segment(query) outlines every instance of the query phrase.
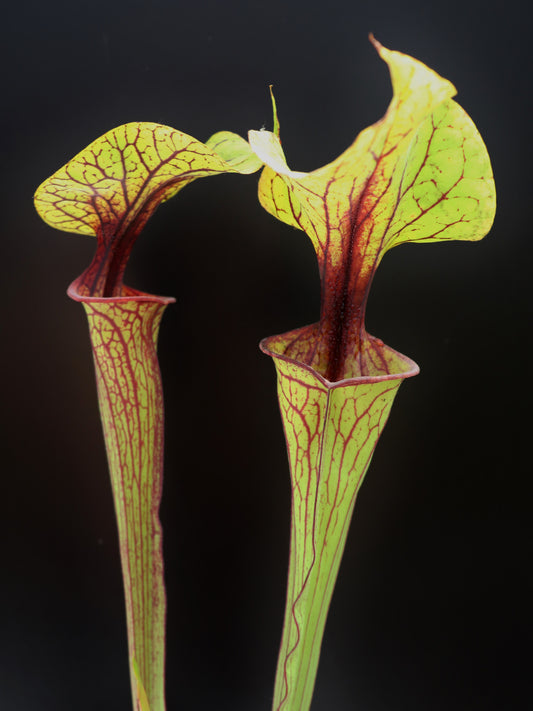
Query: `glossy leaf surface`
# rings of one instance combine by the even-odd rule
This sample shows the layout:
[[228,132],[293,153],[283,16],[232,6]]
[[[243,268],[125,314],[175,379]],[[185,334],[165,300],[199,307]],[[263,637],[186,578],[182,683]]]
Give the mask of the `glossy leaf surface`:
[[266,210],[284,222],[308,233],[318,257],[322,291],[320,322],[263,341],[262,349],[274,358],[278,377],[278,392],[290,463],[292,491],[291,539],[286,609],[276,680],[273,710],[278,711],[307,711],[311,703],[325,622],[357,493],[401,381],[419,372],[417,365],[365,331],[365,310],[371,281],[386,250],[405,242],[429,242],[453,239],[478,240],[491,228],[495,209],[494,183],[488,153],[471,119],[451,97],[456,93],[452,84],[415,59],[389,50],[373,40],[378,52],[390,67],[394,96],[384,118],[362,132],[342,155],[324,167],[309,173],[291,171],[288,166],[276,131],[249,132],[250,144],[266,166],[259,182],[259,200]]

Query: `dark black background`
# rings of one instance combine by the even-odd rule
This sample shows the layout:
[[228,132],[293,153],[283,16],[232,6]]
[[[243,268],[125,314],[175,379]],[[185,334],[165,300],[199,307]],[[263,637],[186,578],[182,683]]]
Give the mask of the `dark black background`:
[[[363,127],[382,117],[391,95],[387,70],[366,38],[372,30],[383,44],[421,59],[457,85],[459,101],[473,117],[491,153],[500,203],[495,226],[484,242],[401,247],[387,255],[374,283],[368,311],[368,330],[419,362],[422,374],[403,385],[359,498],[325,636],[313,711],[521,711],[532,704],[531,441],[531,87],[530,20],[517,0],[492,5],[474,0],[281,2],[140,0],[12,3],[3,15],[1,146],[2,511],[0,518],[0,710],[5,711],[125,711],[130,707],[123,597],[113,510],[100,428],[85,318],[80,306],[66,299],[65,288],[90,262],[93,240],[51,230],[35,214],[31,199],[36,186],[98,135],[123,122],[145,120],[169,124],[203,140],[221,128],[240,132],[272,125],[267,85],[274,83],[287,157],[293,169],[310,170],[336,157]],[[194,183],[154,214],[134,251],[127,276],[131,286],[178,297],[164,317],[159,344],[167,407],[167,444],[163,517],[168,591],[168,709],[268,711],[284,604],[289,518],[289,477],[276,401],[273,365],[256,347],[260,338],[317,320],[319,296],[315,257],[306,236],[274,220],[259,207],[255,195],[257,177],[226,176]]]

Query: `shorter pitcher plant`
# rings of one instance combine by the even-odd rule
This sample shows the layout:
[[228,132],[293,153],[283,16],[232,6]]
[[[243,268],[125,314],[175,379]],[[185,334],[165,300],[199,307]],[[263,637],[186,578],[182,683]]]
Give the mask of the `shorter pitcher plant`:
[[289,170],[283,153],[275,102],[273,131],[249,131],[249,142],[227,131],[216,134],[205,144],[171,128],[151,123],[131,123],[114,129],[92,143],[37,189],[35,207],[48,224],[66,231],[97,236],[96,255],[88,268],[67,290],[71,298],[82,303],[88,316],[100,406],[118,526],[126,605],[132,696],[135,711],[164,711],[165,596],[159,508],[163,465],[163,395],[156,351],[159,326],[164,309],[174,299],[142,293],[123,284],[124,271],[135,240],[157,206],[196,178],[223,173],[251,173],[263,166],[259,184],[259,201],[270,214],[308,234],[316,251],[321,279],[321,311],[318,323],[262,340],[261,349],[273,358],[277,371],[279,403],[288,450],[292,489],[290,548],[286,609],[274,692],[273,711],[307,711],[311,703],[325,624],[358,491],[401,382],[419,372],[418,365],[365,331],[365,309],[373,276],[386,250],[402,243],[481,239],[491,227],[495,209],[494,183],[488,153],[471,119],[453,99],[455,87],[416,59],[384,47],[370,37],[381,58],[389,65],[394,95],[384,118],[362,132],[351,146],[333,162],[308,174]]

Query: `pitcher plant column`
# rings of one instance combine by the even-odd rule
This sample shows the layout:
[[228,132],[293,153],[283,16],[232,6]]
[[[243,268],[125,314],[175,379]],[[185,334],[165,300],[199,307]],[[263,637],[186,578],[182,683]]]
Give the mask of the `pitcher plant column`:
[[83,304],[87,315],[94,360],[99,403],[116,512],[125,595],[132,694],[134,711],[165,711],[164,682],[165,628],[166,605],[163,572],[162,534],[159,516],[163,469],[163,393],[156,351],[159,326],[164,310],[174,299],[151,295],[130,288],[123,283],[124,270],[134,242],[156,207],[197,178],[224,173],[252,173],[261,166],[244,139],[228,132],[220,132],[204,144],[174,129],[153,123],[131,123],[115,128],[96,140],[41,185],[35,195],[36,210],[49,225],[66,231],[97,236],[96,253],[88,269],[69,286],[68,295]]
[[455,87],[416,59],[387,49],[371,37],[372,43],[390,70],[394,95],[384,118],[363,131],[351,146],[333,162],[310,173],[295,172],[288,168],[279,139],[279,125],[274,102],[274,131],[250,131],[250,145],[265,165],[259,183],[259,199],[264,208],[278,219],[307,233],[316,251],[321,279],[321,315],[317,323],[262,341],[262,351],[273,357],[277,372],[279,401],[288,450],[292,490],[290,549],[286,609],[275,684],[273,711],[307,711],[311,703],[326,619],[357,494],[402,380],[418,373],[418,365],[365,331],[365,310],[373,275],[387,249],[406,242],[425,243],[446,240],[479,240],[490,230],[494,215],[496,194],[487,150],[473,122],[453,99]]

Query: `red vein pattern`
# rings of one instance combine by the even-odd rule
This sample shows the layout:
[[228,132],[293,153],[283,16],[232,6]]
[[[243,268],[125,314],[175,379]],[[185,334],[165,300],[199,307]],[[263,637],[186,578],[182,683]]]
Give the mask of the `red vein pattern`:
[[148,122],[133,122],[115,128],[97,139],[44,182],[36,191],[35,206],[42,218],[53,227],[69,232],[97,236],[97,252],[89,268],[79,277],[77,288],[80,294],[91,296],[122,296],[122,279],[129,255],[137,237],[156,208],[194,180],[223,173],[252,173],[261,165],[243,138],[229,132],[216,134],[205,144],[186,134],[170,127]]
[[292,172],[287,166],[278,137],[269,131],[250,132],[250,144],[266,164],[259,182],[259,199],[265,209],[279,219],[306,232],[310,238],[317,254],[322,290],[320,321],[312,333],[302,332],[293,345],[291,356],[310,364],[330,381],[372,373],[373,367],[366,357],[372,350],[364,325],[366,302],[374,274],[385,252],[394,246],[407,242],[424,243],[447,240],[479,240],[491,228],[495,209],[494,181],[487,151],[470,117],[451,97],[456,93],[454,86],[417,60],[397,52],[392,52],[374,42],[382,58],[389,64],[394,91],[393,98],[384,117],[360,133],[352,145],[331,163],[309,173]]
[[307,233],[316,251],[321,280],[320,322],[263,341],[262,349],[274,358],[278,376],[278,395],[290,462],[292,490],[291,544],[286,611],[275,686],[273,711],[307,711],[311,702],[325,622],[357,493],[401,382],[419,371],[417,365],[365,331],[365,310],[373,276],[386,250],[404,242],[427,242],[453,239],[480,240],[491,227],[495,209],[494,183],[488,153],[471,119],[452,99],[456,88],[416,59],[387,49],[371,39],[390,69],[394,95],[384,117],[360,133],[352,145],[330,164],[306,174],[288,168],[281,145],[275,105],[275,131],[249,132],[250,145],[265,164],[259,183],[259,199],[264,208],[278,219]]
[[[164,709],[164,650],[166,601],[163,574],[162,533],[158,514],[162,488],[163,464],[163,399],[161,379],[156,352],[158,331],[164,308],[173,299],[161,299],[131,291],[130,297],[111,299],[83,299],[83,305],[87,314],[93,349],[98,396],[111,478],[118,529],[126,603],[130,660],[136,660],[151,709]],[[131,680],[134,703],[138,703],[138,692],[133,674]]]
[[273,709],[279,711],[307,709],[312,696],[325,623],[346,540],[357,493],[368,468],[374,449],[388,417],[394,398],[403,379],[418,374],[418,366],[406,357],[381,344],[374,347],[382,351],[381,358],[390,364],[392,373],[348,379],[335,383],[329,382],[310,367],[283,354],[294,333],[268,338],[261,345],[263,351],[274,358],[278,377],[278,397],[287,445],[291,476],[292,499],[290,553],[286,610],[276,678]]
[[117,516],[126,602],[132,694],[135,711],[164,711],[165,598],[160,525],[158,515],[162,481],[163,451],[163,398],[155,345],[163,309],[173,300],[152,296],[128,288],[123,282],[124,271],[135,240],[155,208],[196,178],[223,173],[252,173],[261,166],[245,140],[229,132],[218,132],[205,144],[175,129],[157,124],[136,122],[117,127],[94,141],[48,179],[35,192],[35,207],[43,219],[53,227],[76,233],[96,235],[97,249],[89,268],[69,286],[69,296],[82,302],[87,312],[96,371],[99,402]]

